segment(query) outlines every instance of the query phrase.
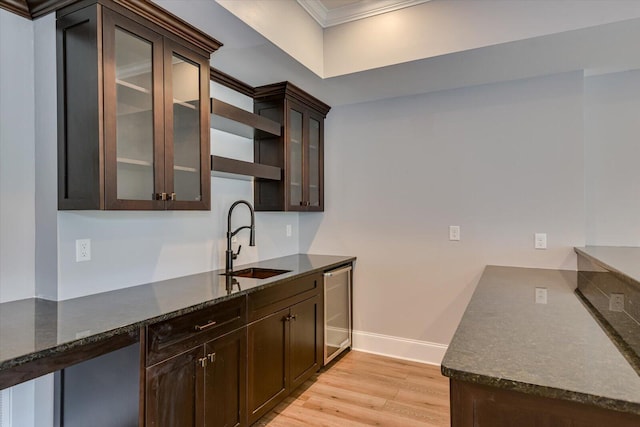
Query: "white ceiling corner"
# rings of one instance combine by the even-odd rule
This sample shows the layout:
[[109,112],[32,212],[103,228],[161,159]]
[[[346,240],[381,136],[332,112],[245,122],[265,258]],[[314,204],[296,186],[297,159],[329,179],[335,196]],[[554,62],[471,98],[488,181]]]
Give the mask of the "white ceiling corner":
[[404,8],[422,4],[431,0],[361,0],[338,7],[332,8],[328,8],[323,4],[323,0],[296,0],[319,24],[323,28],[329,27],[390,12]]

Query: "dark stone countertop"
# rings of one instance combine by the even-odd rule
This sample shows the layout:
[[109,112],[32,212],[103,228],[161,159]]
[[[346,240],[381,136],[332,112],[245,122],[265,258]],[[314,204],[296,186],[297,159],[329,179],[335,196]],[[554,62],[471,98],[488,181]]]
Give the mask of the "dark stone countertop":
[[268,279],[237,278],[239,285],[235,285],[230,293],[226,288],[226,277],[219,274],[224,270],[219,270],[156,282],[128,288],[57,302],[34,298],[0,304],[0,375],[6,370],[122,334],[135,332],[142,326],[181,315],[210,306],[222,301],[292,280],[301,275],[327,270],[354,261],[356,257],[298,254],[234,267],[237,270],[250,267],[281,269],[291,271]]
[[[442,373],[451,378],[540,396],[567,400],[640,415],[640,378],[574,293],[577,285],[577,271],[567,271],[487,266],[480,280],[442,363]],[[548,304],[535,304],[535,287],[547,287]]]

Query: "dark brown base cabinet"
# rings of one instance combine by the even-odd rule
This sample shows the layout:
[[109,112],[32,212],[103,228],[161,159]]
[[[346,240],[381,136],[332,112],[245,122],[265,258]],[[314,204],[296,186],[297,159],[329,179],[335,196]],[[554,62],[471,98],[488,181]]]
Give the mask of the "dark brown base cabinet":
[[624,427],[636,427],[640,425],[640,421],[638,416],[569,401],[536,396],[519,392],[506,390],[452,379],[450,383],[451,389],[451,427],[603,427],[607,426]]
[[[304,382],[322,367],[322,299],[319,293],[322,276],[315,275],[304,278],[296,291],[301,291],[297,296],[281,292],[277,295],[278,289],[270,289],[260,292],[254,297],[256,301],[281,298],[272,304],[260,307],[256,304],[254,313],[272,312],[248,325],[248,359],[249,363],[248,374],[248,424],[252,424],[278,404],[292,391]],[[248,305],[252,306],[252,299],[250,294]],[[283,308],[283,304],[292,304]]]
[[219,303],[214,306],[153,324],[146,327],[143,340],[145,372],[143,383],[144,393],[143,424],[148,427],[227,427],[251,425],[279,403],[292,391],[303,383],[323,366],[323,314],[322,273],[312,273],[272,287]]
[[221,337],[150,367],[146,371],[146,426],[169,427],[186,427],[190,426],[223,427],[246,426],[246,326]]
[[146,348],[145,361],[144,425],[148,427],[226,427],[246,425],[247,344],[246,311],[246,297],[240,296],[204,309],[147,326],[144,338]]

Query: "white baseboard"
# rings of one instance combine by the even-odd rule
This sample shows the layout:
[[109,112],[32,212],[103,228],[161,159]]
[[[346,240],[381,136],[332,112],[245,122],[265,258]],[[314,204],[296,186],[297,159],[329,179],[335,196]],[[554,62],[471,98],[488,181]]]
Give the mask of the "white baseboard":
[[435,365],[440,365],[448,346],[443,344],[429,342],[397,337],[353,330],[353,343],[352,347],[354,350],[386,356],[406,360],[413,361]]

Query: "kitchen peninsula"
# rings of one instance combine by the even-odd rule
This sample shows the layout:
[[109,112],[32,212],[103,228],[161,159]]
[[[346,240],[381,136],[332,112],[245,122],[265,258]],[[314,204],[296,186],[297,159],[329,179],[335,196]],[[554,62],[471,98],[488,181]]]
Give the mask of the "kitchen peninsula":
[[578,272],[570,271],[488,266],[484,272],[442,363],[442,373],[450,378],[452,426],[555,426],[559,425],[602,426],[606,425],[637,426],[640,422],[640,377],[574,292],[578,287]]

